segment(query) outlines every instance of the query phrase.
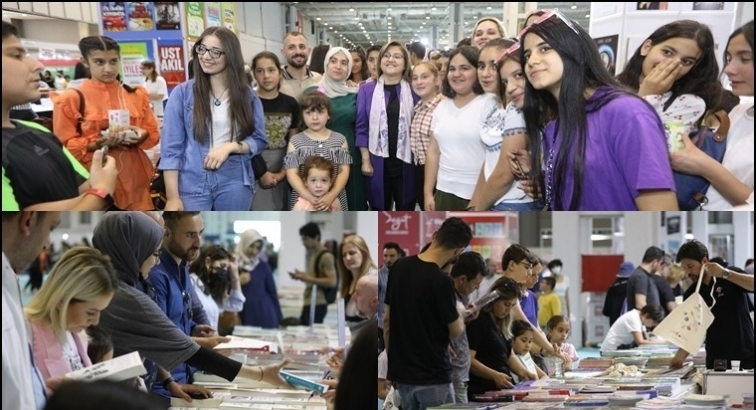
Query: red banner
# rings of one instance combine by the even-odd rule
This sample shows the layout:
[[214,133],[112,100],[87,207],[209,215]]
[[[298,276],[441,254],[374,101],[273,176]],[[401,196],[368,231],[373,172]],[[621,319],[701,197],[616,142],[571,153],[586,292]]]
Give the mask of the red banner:
[[184,59],[184,47],[180,44],[158,44],[158,59],[160,67],[160,74],[166,81],[169,92],[171,90],[186,80],[186,75]]
[[388,242],[395,242],[409,255],[413,255],[418,253],[420,245],[419,241],[420,237],[420,212],[402,211],[397,211],[387,212],[377,212],[378,218],[379,239],[378,262],[379,266],[383,266],[383,245]]

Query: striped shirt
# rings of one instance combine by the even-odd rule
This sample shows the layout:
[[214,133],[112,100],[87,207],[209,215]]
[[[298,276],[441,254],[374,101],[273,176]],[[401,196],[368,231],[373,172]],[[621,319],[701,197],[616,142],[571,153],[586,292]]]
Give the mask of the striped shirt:
[[426,161],[426,155],[431,134],[431,124],[434,110],[443,99],[443,95],[439,95],[434,99],[428,103],[421,101],[414,107],[414,115],[411,123],[410,134],[410,145],[414,160],[415,165],[424,165]]

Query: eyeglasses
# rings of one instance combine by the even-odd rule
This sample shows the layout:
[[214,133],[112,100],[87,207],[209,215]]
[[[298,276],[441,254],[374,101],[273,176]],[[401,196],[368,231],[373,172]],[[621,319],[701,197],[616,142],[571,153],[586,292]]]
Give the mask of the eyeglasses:
[[395,60],[403,60],[404,58],[403,54],[398,54],[400,53],[394,54],[392,54],[386,53],[382,55],[382,59],[386,59],[387,60],[392,58]]
[[532,271],[534,265],[528,262],[519,262],[517,263],[525,267],[528,272]]
[[518,33],[518,38],[522,39],[524,34],[525,34],[534,26],[542,23],[550,18],[555,16],[561,20],[577,34],[580,33],[570,20],[559,11],[556,7],[555,9],[536,10],[529,13],[526,20],[535,14],[543,13],[538,19],[526,27]]
[[224,56],[225,52],[219,49],[215,48],[208,48],[201,44],[199,44],[194,47],[194,49],[198,56],[203,56],[208,51],[210,55],[213,59],[217,59],[220,58],[223,54]]
[[511,46],[506,50],[497,58],[495,63],[497,64],[501,63],[504,59],[518,52],[520,48],[520,44],[518,39],[513,40],[515,41],[513,45]]
[[191,298],[188,292],[184,290],[183,292],[182,290],[182,298],[186,309],[188,320],[192,320],[193,316],[193,312],[192,307]]

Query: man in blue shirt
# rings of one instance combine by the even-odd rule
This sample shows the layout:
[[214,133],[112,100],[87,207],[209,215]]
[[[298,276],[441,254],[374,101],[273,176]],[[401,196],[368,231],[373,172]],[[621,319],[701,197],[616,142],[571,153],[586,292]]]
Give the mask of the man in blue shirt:
[[[155,302],[171,321],[186,334],[194,337],[195,342],[210,349],[226,339],[215,336],[215,331],[210,326],[196,323],[192,307],[193,284],[188,270],[189,263],[197,258],[200,252],[201,238],[204,231],[204,222],[200,212],[164,212],[165,234],[160,255],[160,262],[151,270],[148,280],[153,289]],[[171,376],[180,384],[187,384],[192,382],[193,369],[188,364],[183,364],[171,370]],[[153,392],[169,398],[171,393],[157,384],[153,386]]]

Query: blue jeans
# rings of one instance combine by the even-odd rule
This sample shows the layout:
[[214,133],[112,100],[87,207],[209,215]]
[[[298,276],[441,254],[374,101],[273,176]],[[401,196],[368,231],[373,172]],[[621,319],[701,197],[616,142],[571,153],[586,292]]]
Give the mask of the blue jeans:
[[453,387],[451,383],[436,385],[412,385],[399,383],[398,387],[401,398],[402,406],[403,410],[425,410],[429,407],[439,406],[445,404],[450,404],[454,403]]
[[224,162],[218,170],[204,170],[200,181],[194,186],[185,187],[180,186],[180,196],[185,211],[248,211],[251,207],[254,194],[254,186],[248,186],[243,183],[242,156],[232,155]]
[[543,208],[537,208],[535,202],[516,203],[508,202],[500,202],[492,207],[489,211],[537,211]]

